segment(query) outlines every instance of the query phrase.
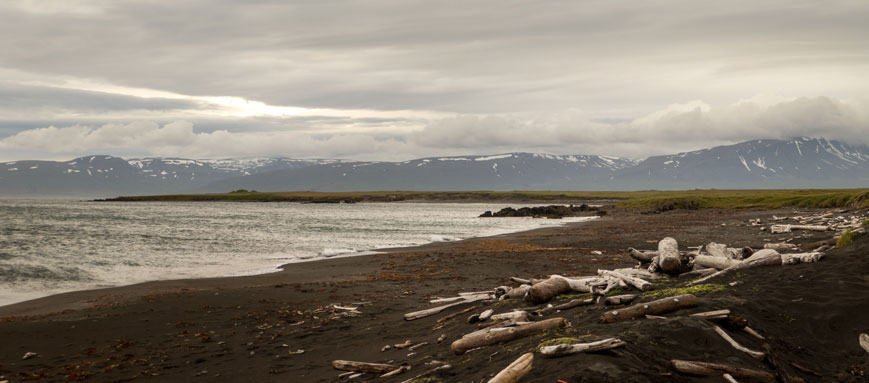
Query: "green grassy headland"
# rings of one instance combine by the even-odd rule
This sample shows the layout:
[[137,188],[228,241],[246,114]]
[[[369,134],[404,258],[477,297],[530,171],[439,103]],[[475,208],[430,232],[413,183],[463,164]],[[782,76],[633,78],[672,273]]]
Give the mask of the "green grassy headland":
[[114,198],[109,201],[228,201],[324,203],[441,201],[446,202],[539,202],[578,203],[594,201],[613,201],[617,207],[632,208],[653,208],[657,207],[682,208],[779,208],[783,207],[836,208],[846,207],[859,208],[869,207],[869,189],[793,189],[771,190],[709,190],[668,191],[598,192],[570,191],[516,191],[504,192],[482,191],[392,191],[328,192],[271,192],[237,191],[229,193],[144,196]]

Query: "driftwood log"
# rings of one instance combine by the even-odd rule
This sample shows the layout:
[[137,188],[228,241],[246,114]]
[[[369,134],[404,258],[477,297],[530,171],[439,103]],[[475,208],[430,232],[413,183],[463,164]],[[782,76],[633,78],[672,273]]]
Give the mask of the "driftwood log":
[[643,251],[632,248],[628,248],[627,253],[629,256],[642,263],[650,263],[654,257],[658,255],[657,251]]
[[722,270],[736,265],[742,261],[735,259],[721,256],[703,255],[698,255],[694,257],[694,264],[702,267],[709,268],[713,268],[718,270]]
[[782,265],[782,256],[777,251],[770,249],[763,249],[754,253],[749,257],[735,265],[694,281],[688,284],[689,286],[702,283],[709,279],[723,275],[731,271],[741,269],[764,266]]
[[621,320],[660,314],[674,311],[685,308],[693,307],[698,304],[698,300],[696,296],[689,294],[684,294],[673,297],[669,297],[645,303],[637,304],[618,310],[608,311],[601,315],[600,319],[600,323],[612,323]]
[[521,377],[528,373],[532,369],[533,355],[532,353],[527,353],[522,355],[500,372],[494,377],[487,382],[490,383],[517,383]]
[[812,263],[820,261],[824,257],[824,253],[818,252],[811,252],[807,253],[799,253],[781,254],[782,260],[782,265],[793,265],[803,263]]
[[531,303],[534,304],[544,303],[557,296],[571,291],[571,287],[566,278],[558,276],[551,276],[549,279],[531,286],[526,296],[526,300]]
[[367,373],[375,373],[382,374],[394,371],[400,368],[398,365],[350,361],[344,360],[336,360],[332,362],[334,368],[340,370]]
[[617,338],[610,338],[594,342],[573,344],[564,344],[542,347],[540,350],[541,354],[548,357],[557,357],[581,353],[598,352],[624,346],[627,343]]
[[679,360],[671,360],[671,365],[676,371],[687,374],[702,376],[718,376],[727,373],[735,377],[739,377],[756,378],[772,382],[776,380],[775,374],[760,370],[745,368],[724,364],[703,362]]
[[530,285],[524,284],[516,288],[511,289],[505,292],[501,297],[501,299],[523,299],[532,286]]
[[729,309],[725,309],[721,310],[717,310],[692,314],[690,316],[709,320],[713,320],[726,319],[731,312]]
[[515,311],[504,313],[492,315],[491,316],[492,321],[519,320],[523,321],[527,320],[528,316],[528,312],[519,310],[521,311]]
[[597,271],[600,276],[607,277],[616,278],[620,280],[626,284],[637,289],[641,291],[648,291],[654,289],[654,286],[649,282],[642,279],[631,276],[617,271],[603,270],[599,270]]
[[612,296],[605,298],[604,303],[606,305],[612,306],[615,305],[622,305],[631,303],[638,295],[636,294],[625,294],[619,295]]
[[568,326],[569,322],[563,318],[553,318],[509,328],[502,331],[492,332],[473,336],[457,340],[451,344],[452,351],[458,355],[460,355],[471,349],[496,344],[513,340],[554,329]]
[[673,237],[667,237],[658,242],[658,267],[665,273],[673,275],[679,274],[681,271],[681,257],[678,250],[678,243]]

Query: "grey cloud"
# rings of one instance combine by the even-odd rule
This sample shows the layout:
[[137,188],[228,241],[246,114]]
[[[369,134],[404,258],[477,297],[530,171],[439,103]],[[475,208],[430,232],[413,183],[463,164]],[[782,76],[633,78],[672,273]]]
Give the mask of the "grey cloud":
[[[648,110],[675,100],[702,99],[712,102],[728,102],[747,95],[785,88],[791,94],[850,94],[866,88],[869,42],[861,36],[869,35],[869,4],[851,1],[816,2],[771,1],[762,3],[743,1],[699,5],[690,1],[635,2],[575,1],[527,2],[521,1],[438,2],[406,1],[252,2],[234,1],[109,2],[103,12],[33,14],[11,10],[0,12],[0,46],[4,52],[0,65],[48,73],[103,79],[115,84],[168,90],[191,95],[233,95],[280,105],[347,107],[431,109],[469,113],[550,110],[578,107],[590,110]],[[819,83],[804,80],[820,69],[848,69]],[[758,82],[755,76],[786,68],[785,77],[769,76]]]
[[51,87],[19,85],[0,82],[0,109],[33,110],[72,110],[78,112],[89,113],[111,111],[140,110],[150,110],[161,111],[187,109],[195,109],[199,107],[199,103],[186,100],[159,98],[145,98],[120,95],[109,93]]

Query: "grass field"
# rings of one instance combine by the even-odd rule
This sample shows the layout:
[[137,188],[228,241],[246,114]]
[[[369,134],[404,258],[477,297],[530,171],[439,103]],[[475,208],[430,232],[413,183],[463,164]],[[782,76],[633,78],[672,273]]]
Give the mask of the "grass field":
[[458,202],[509,201],[557,202],[562,203],[613,200],[617,206],[629,208],[654,208],[664,206],[675,208],[758,208],[805,207],[819,208],[850,207],[862,208],[869,207],[869,189],[849,189],[717,190],[608,192],[556,191],[521,191],[503,192],[481,191],[441,192],[398,191],[349,192],[262,192],[240,191],[227,193],[147,196],[137,197],[119,197],[111,201],[240,201],[263,202],[304,202],[313,203],[431,201]]

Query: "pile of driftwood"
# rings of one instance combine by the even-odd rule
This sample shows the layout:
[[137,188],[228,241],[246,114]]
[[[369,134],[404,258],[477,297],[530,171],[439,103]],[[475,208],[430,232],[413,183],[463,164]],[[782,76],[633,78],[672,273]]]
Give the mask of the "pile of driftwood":
[[[410,321],[435,315],[458,306],[467,307],[439,319],[432,330],[439,330],[458,315],[471,313],[466,321],[477,328],[453,341],[449,347],[455,354],[460,355],[488,346],[503,343],[571,325],[566,318],[548,316],[577,307],[599,303],[611,308],[599,316],[602,324],[637,318],[662,318],[658,315],[698,306],[698,298],[690,294],[673,296],[616,309],[611,307],[630,304],[643,292],[655,289],[652,281],[680,277],[696,277],[689,285],[694,285],[735,270],[764,266],[777,266],[818,262],[824,258],[826,247],[803,252],[796,246],[786,242],[765,244],[764,249],[736,248],[713,242],[681,252],[677,240],[669,237],[660,240],[656,250],[627,249],[627,254],[639,262],[638,267],[599,271],[594,276],[572,276],[552,275],[544,279],[509,278],[519,286],[499,286],[491,290],[461,293],[454,297],[431,299],[430,303],[438,306],[404,314],[404,319]],[[724,364],[679,360],[671,360],[673,370],[692,375],[721,376],[732,382],[741,376],[771,381],[798,382],[803,380],[789,373],[791,367],[807,373],[815,372],[798,365],[785,366],[778,361],[768,344],[763,344],[763,351],[753,350],[738,343],[722,328],[743,331],[760,340],[765,338],[748,325],[747,321],[725,309],[694,314],[690,316],[717,323],[711,328],[734,348],[766,363],[774,369],[775,373]],[[603,351],[625,346],[626,342],[616,338],[605,338],[593,342],[550,345],[539,349],[543,357],[557,357],[581,353]],[[354,377],[364,373],[374,373],[391,376],[410,370],[410,365],[365,363],[339,360],[332,363],[336,369],[352,371],[341,377]],[[858,230],[854,222],[862,222],[860,216],[844,220],[824,214],[819,216],[793,218],[803,225],[790,225],[790,230],[807,229],[809,223],[826,225],[824,230]],[[516,382],[532,368],[533,354],[527,352],[493,377],[488,383],[503,383]],[[524,301],[533,306],[500,313],[485,306],[512,299]],[[590,293],[592,298],[576,299],[555,305],[547,303],[557,296],[572,293]],[[443,362],[431,361],[429,370],[406,381],[449,370],[453,367]],[[633,289],[636,293],[607,296],[614,288]],[[393,347],[411,349],[428,344],[424,342],[415,345],[408,341]],[[863,335],[859,341],[869,352],[869,335]],[[439,344],[447,338],[445,334],[438,339]]]

